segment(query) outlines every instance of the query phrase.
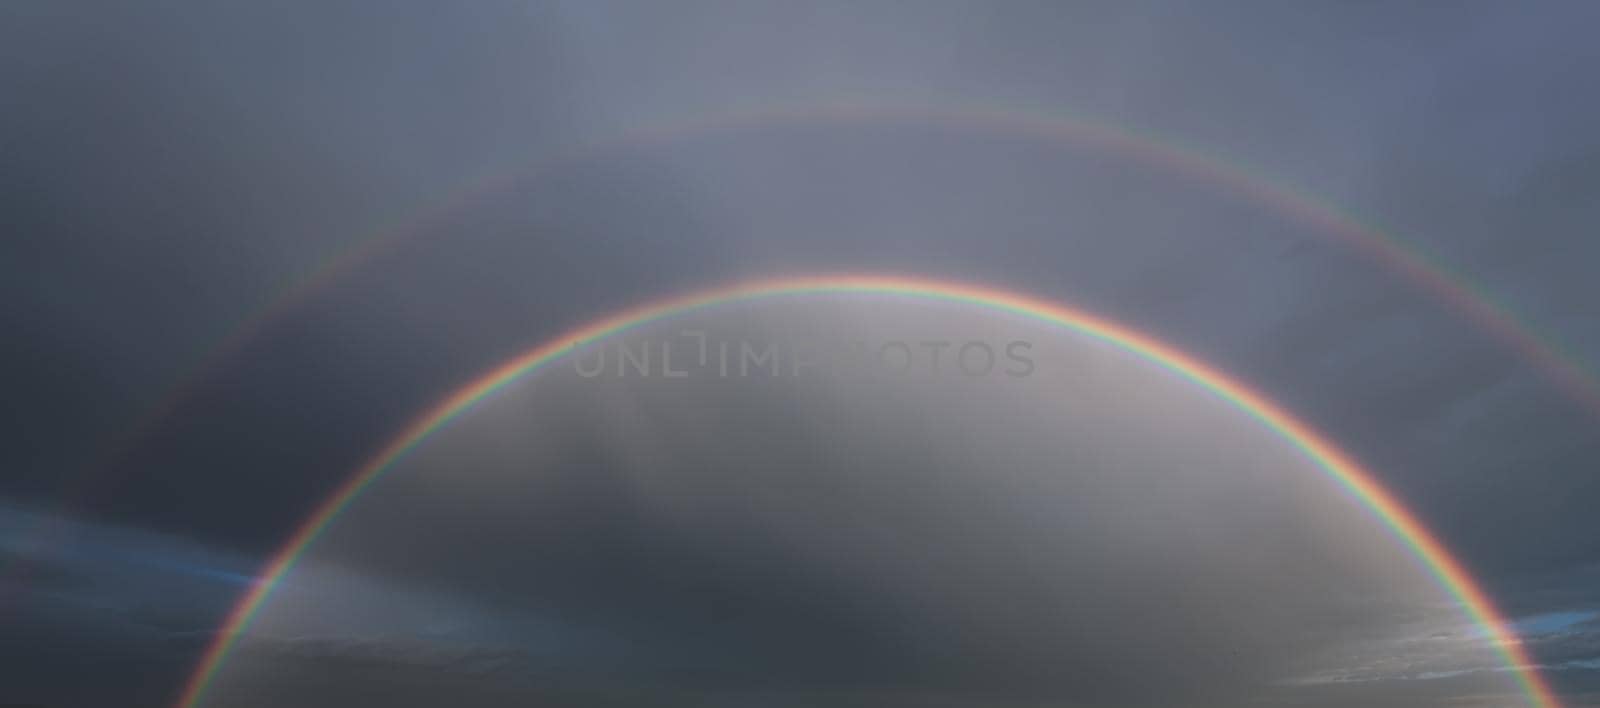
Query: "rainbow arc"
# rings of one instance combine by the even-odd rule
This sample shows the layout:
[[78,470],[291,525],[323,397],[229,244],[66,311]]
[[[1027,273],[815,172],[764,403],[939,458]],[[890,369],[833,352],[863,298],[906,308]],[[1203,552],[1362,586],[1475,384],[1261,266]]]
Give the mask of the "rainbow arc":
[[414,419],[327,497],[269,561],[253,588],[237,603],[185,686],[177,705],[181,708],[201,706],[207,690],[233,648],[286,574],[344,510],[409,452],[480,401],[572,352],[574,343],[609,337],[670,317],[729,303],[820,294],[891,295],[970,305],[1050,323],[1137,356],[1204,389],[1285,440],[1357,500],[1375,517],[1479,626],[1518,681],[1528,705],[1534,708],[1561,708],[1558,701],[1505,618],[1469,572],[1402,502],[1370,473],[1323,436],[1256,391],[1178,349],[1118,323],[1064,305],[986,286],[889,275],[843,275],[766,279],[650,302],[575,328],[508,361],[471,381]]

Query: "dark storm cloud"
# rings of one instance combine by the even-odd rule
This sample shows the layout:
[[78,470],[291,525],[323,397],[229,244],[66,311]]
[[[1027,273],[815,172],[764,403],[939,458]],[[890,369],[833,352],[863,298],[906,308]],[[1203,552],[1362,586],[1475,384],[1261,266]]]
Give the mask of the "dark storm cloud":
[[510,159],[562,129],[571,113],[542,110],[564,94],[549,83],[554,39],[533,41],[541,32],[520,7],[480,5],[466,12],[441,12],[424,4],[388,3],[379,14],[339,2],[310,11],[242,5],[166,4],[142,7],[22,2],[6,7],[0,77],[9,108],[3,114],[6,234],[0,287],[9,304],[3,325],[8,329],[5,371],[30,371],[7,386],[7,418],[23,422],[24,445],[6,448],[6,489],[48,496],[103,452],[104,443],[150,406],[241,319],[342,244],[384,225],[496,159]]

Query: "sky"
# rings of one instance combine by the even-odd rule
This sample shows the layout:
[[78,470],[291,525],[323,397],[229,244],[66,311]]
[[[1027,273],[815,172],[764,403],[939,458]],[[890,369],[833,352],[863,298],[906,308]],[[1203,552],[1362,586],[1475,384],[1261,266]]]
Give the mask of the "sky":
[[[1360,460],[1443,540],[1520,630],[1567,706],[1600,705],[1600,418],[1575,386],[1360,241],[1290,203],[1348,216],[1445,269],[1592,381],[1600,374],[1600,134],[1600,59],[1587,3],[1415,5],[1108,3],[326,3],[282,6],[181,1],[149,5],[11,2],[0,25],[0,161],[7,432],[0,454],[0,632],[6,701],[23,705],[170,705],[230,606],[319,501],[422,410],[499,362],[586,321],[652,299],[738,280],[819,272],[888,272],[981,283],[1079,307],[1160,339],[1262,392]],[[339,703],[364,686],[497,706],[539,695],[569,703],[660,702],[1148,705],[1182,695],[1326,705],[1519,705],[1468,627],[1359,508],[1296,501],[1303,467],[1277,442],[1173,382],[1062,333],[953,308],[916,336],[1030,338],[1041,350],[1040,380],[958,393],[899,382],[885,389],[587,384],[551,373],[429,443],[309,554],[216,687],[241,705]],[[797,320],[879,338],[928,314],[858,303]],[[815,453],[857,449],[877,467],[947,482],[906,482],[906,494],[851,483],[859,469]],[[730,477],[741,429],[786,457],[756,463],[775,498]],[[1130,588],[1197,588],[1231,565],[1240,573],[1180,613]],[[902,523],[875,547],[825,521],[852,508]],[[974,414],[1020,406],[1060,427],[970,431]],[[670,566],[722,590],[720,603],[639,580]],[[707,449],[655,450],[640,440],[694,440],[691,412],[724,434]],[[581,509],[544,524],[491,511],[514,500]],[[1223,538],[1186,556],[1173,548],[1194,518]],[[1104,470],[1192,468],[1198,488]],[[1080,368],[1073,357],[1103,358],[1104,379],[1039,382]],[[1027,635],[1007,661],[970,653],[1017,632]],[[1346,583],[1382,597],[1356,611],[1329,595]],[[884,559],[951,549],[949,565],[901,566]],[[923,581],[936,571],[960,578],[1038,576],[1033,584]],[[1100,484],[1126,517],[1079,510]],[[791,313],[763,310],[706,321],[715,332],[758,314],[792,326]],[[977,540],[1052,556],[965,554]],[[406,523],[448,497],[443,528]],[[1283,550],[1301,525],[1306,541],[1338,561]],[[1067,579],[1086,566],[1111,579],[1093,591]],[[1216,646],[1244,647],[1226,666],[1196,660]],[[859,421],[800,436],[795,421]],[[1290,470],[1268,482],[1237,477],[1264,465]],[[378,596],[368,616],[326,610]],[[897,439],[915,419],[937,444]],[[1208,642],[1173,639],[1201,619]],[[1084,643],[1084,626],[1125,641]],[[1061,466],[1060,482],[1027,471]]]

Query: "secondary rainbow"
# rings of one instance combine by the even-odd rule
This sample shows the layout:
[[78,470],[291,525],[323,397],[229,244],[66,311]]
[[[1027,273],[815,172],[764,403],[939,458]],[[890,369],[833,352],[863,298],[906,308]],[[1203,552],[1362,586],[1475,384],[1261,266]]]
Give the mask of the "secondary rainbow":
[[986,286],[910,277],[879,275],[837,275],[770,279],[737,284],[647,303],[573,329],[508,361],[467,384],[413,420],[323,502],[270,560],[253,588],[235,606],[184,688],[176,706],[183,708],[197,707],[227,656],[284,575],[339,514],[368,486],[431,434],[486,397],[571,351],[574,344],[617,334],[664,318],[724,303],[813,294],[851,294],[905,296],[985,307],[1055,324],[1129,352],[1197,384],[1281,436],[1368,508],[1484,631],[1518,681],[1530,707],[1560,708],[1557,700],[1507,622],[1474,579],[1412,512],[1348,455],[1267,398],[1171,346],[1112,321],[1058,304]]
[[110,443],[101,464],[107,464],[168,417],[215,368],[261,333],[268,325],[330,286],[343,274],[375,258],[397,242],[418,235],[431,220],[454,213],[477,198],[508,188],[518,181],[552,173],[601,155],[727,131],[778,126],[885,124],[940,127],[986,134],[1022,136],[1055,145],[1070,145],[1099,150],[1194,179],[1305,224],[1317,234],[1346,245],[1446,305],[1519,355],[1600,423],[1600,378],[1552,337],[1535,330],[1481,286],[1408,243],[1268,174],[1174,139],[1052,109],[1019,109],[990,105],[927,105],[872,101],[836,101],[810,105],[753,105],[674,120],[661,120],[634,125],[554,151],[518,168],[490,168],[437,200],[348,242],[294,278],[282,291],[240,321],[178,376],[164,397]]

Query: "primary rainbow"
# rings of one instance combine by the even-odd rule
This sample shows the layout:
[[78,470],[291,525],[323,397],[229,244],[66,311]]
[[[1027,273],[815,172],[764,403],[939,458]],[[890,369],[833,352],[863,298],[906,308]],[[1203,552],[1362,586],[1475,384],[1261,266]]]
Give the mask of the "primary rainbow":
[[765,279],[658,300],[585,324],[515,357],[469,383],[417,417],[354,474],[326,498],[272,558],[254,586],[235,606],[185,686],[176,706],[182,708],[198,707],[218,669],[280,580],[333,520],[370,484],[425,439],[479,401],[572,350],[573,344],[612,335],[668,317],[723,303],[808,294],[869,294],[906,296],[981,306],[1053,323],[1129,352],[1198,384],[1287,440],[1368,508],[1482,628],[1520,684],[1529,707],[1560,708],[1559,703],[1516,636],[1480,586],[1417,517],[1369,473],[1322,436],[1261,395],[1173,347],[1117,323],[1066,306],[991,287],[920,278],[883,275],[838,275]]

